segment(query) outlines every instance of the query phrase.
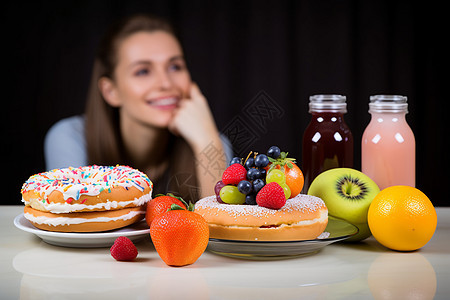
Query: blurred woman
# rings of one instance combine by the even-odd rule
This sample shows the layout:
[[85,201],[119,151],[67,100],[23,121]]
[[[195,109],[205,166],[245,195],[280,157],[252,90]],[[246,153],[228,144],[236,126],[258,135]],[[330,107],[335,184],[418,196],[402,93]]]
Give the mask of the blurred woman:
[[112,27],[100,43],[94,65],[85,114],[62,120],[55,124],[47,134],[45,142],[45,154],[47,169],[93,164],[104,165],[126,164],[145,172],[154,183],[154,194],[172,192],[194,202],[201,197],[213,194],[214,185],[218,181],[232,155],[232,151],[226,138],[219,133],[206,100],[199,88],[191,79],[180,43],[170,25],[164,19],[143,15],[129,17]]

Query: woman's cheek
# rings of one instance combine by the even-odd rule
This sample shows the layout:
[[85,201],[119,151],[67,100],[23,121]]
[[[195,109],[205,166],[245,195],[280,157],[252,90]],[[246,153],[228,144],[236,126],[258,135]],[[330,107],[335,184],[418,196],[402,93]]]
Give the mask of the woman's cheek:
[[188,72],[186,72],[188,71],[180,73],[176,73],[172,75],[172,79],[175,84],[180,91],[182,92],[183,98],[189,98],[190,94],[191,77],[190,76]]

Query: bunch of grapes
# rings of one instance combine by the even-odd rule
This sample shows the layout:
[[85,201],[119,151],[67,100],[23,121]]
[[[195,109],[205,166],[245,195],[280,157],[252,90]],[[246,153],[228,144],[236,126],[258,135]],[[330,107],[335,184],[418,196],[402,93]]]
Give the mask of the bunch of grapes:
[[275,160],[279,157],[281,152],[279,147],[275,146],[271,146],[266,153],[267,154],[259,153],[259,154],[251,151],[246,158],[234,157],[230,162],[230,166],[234,164],[240,164],[246,169],[246,175],[244,180],[240,180],[238,185],[226,184],[222,181],[218,181],[215,186],[215,192],[217,200],[222,203],[235,204],[241,204],[256,205],[256,195],[268,182],[276,182],[280,184],[285,191],[286,199],[290,197],[290,191],[285,181],[285,176],[283,172],[277,169],[274,169],[267,173],[268,168],[271,162]]

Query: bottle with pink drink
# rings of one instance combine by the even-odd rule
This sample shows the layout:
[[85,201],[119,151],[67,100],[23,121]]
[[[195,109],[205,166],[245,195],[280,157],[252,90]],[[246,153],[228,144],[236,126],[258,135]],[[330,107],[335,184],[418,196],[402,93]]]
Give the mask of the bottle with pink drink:
[[405,115],[408,111],[407,97],[398,95],[376,95],[370,97],[369,112],[371,115],[371,120],[364,132],[362,140],[361,164],[362,172],[369,176],[376,182],[380,189],[395,185],[406,185],[415,187],[415,137],[410,127],[406,121]]

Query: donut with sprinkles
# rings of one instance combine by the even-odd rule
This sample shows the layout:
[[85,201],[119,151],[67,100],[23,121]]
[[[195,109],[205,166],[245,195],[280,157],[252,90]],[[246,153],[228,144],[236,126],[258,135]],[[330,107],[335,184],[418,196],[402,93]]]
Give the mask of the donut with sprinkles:
[[127,166],[101,166],[93,165],[75,168],[71,167],[53,170],[33,175],[24,183],[21,190],[22,200],[25,204],[24,215],[33,225],[40,229],[53,231],[74,232],[92,232],[110,230],[126,226],[143,219],[147,203],[152,199],[153,184],[146,174]]

